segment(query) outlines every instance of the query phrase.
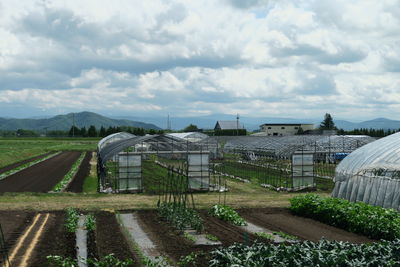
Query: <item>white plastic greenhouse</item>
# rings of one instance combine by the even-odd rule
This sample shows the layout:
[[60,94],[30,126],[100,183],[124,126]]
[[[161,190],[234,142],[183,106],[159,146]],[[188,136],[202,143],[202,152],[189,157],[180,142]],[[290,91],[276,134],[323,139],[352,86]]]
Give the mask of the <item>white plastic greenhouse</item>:
[[369,204],[389,208],[400,209],[400,133],[396,133],[368,144],[354,151],[348,156],[337,166],[335,176],[335,186],[331,196],[346,199],[352,201],[362,201]]

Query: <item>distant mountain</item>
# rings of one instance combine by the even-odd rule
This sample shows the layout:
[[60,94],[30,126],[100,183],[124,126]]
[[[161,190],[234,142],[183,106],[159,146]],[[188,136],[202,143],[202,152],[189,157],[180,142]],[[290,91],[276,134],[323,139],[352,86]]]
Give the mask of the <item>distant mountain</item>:
[[58,115],[50,118],[38,119],[20,119],[0,118],[0,130],[10,130],[25,129],[41,131],[47,128],[48,131],[55,130],[69,130],[73,123],[74,122],[76,126],[80,128],[84,127],[88,128],[90,125],[94,125],[96,128],[114,126],[112,127],[121,126],[128,126],[159,130],[160,128],[153,124],[123,119],[113,119],[91,112],[81,112],[79,113],[71,113],[64,115]]
[[384,130],[390,129],[395,130],[400,129],[400,121],[398,120],[392,120],[384,118],[377,118],[375,119],[361,122],[357,123],[354,123],[346,121],[335,121],[336,126],[339,128],[343,128],[344,130],[348,130],[364,128],[371,129],[386,129]]

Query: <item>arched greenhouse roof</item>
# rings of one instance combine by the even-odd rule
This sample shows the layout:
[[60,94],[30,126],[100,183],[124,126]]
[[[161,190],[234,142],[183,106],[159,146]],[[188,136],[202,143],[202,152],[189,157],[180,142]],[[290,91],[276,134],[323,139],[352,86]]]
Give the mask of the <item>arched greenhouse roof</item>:
[[115,133],[107,136],[100,140],[98,144],[98,150],[100,150],[106,146],[108,144],[121,140],[130,138],[135,137],[135,135],[125,132],[118,132],[120,133]]
[[99,164],[102,165],[108,160],[122,151],[127,148],[132,147],[139,144],[145,144],[149,145],[152,151],[183,151],[202,150],[201,146],[194,144],[189,144],[184,140],[172,136],[162,135],[147,135],[145,136],[137,136],[129,138],[123,139],[110,143],[106,146],[103,146],[98,152],[98,156]]
[[341,162],[336,169],[335,181],[344,181],[350,179],[353,175],[357,175],[361,172],[373,169],[387,169],[391,171],[396,170],[400,170],[400,133],[396,133],[365,145],[354,151],[344,159]]
[[186,132],[182,133],[169,133],[166,135],[174,137],[191,141],[199,141],[208,138],[208,135],[198,132]]

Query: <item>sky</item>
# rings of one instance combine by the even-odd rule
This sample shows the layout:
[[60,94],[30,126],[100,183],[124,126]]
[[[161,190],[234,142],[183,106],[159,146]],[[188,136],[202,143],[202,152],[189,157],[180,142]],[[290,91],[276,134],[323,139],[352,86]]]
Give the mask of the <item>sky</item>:
[[328,112],[335,118],[357,121],[382,117],[400,120],[400,0],[222,0],[208,1],[106,0],[30,1],[0,0],[0,117],[27,117],[62,114],[70,112],[91,111],[106,115],[135,116],[200,116],[214,114],[236,114],[251,117],[321,118]]

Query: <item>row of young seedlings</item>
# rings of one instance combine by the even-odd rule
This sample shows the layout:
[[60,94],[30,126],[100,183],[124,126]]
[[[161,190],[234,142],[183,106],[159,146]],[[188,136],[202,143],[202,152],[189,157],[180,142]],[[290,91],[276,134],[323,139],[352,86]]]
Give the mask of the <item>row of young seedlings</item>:
[[74,163],[71,167],[67,174],[65,175],[61,181],[54,186],[52,191],[55,192],[60,192],[64,190],[73,179],[77,173],[82,162],[85,156],[85,152],[82,152],[80,156]]
[[47,256],[49,266],[57,267],[61,266],[65,267],[88,266],[100,267],[113,266],[119,266],[124,267],[129,266],[134,263],[132,259],[121,260],[117,258],[112,254],[107,255],[101,258],[97,257],[96,246],[96,220],[93,214],[82,215],[75,208],[66,208],[66,218],[65,227],[67,232],[75,235],[76,241],[77,254],[75,258],[52,255]]

